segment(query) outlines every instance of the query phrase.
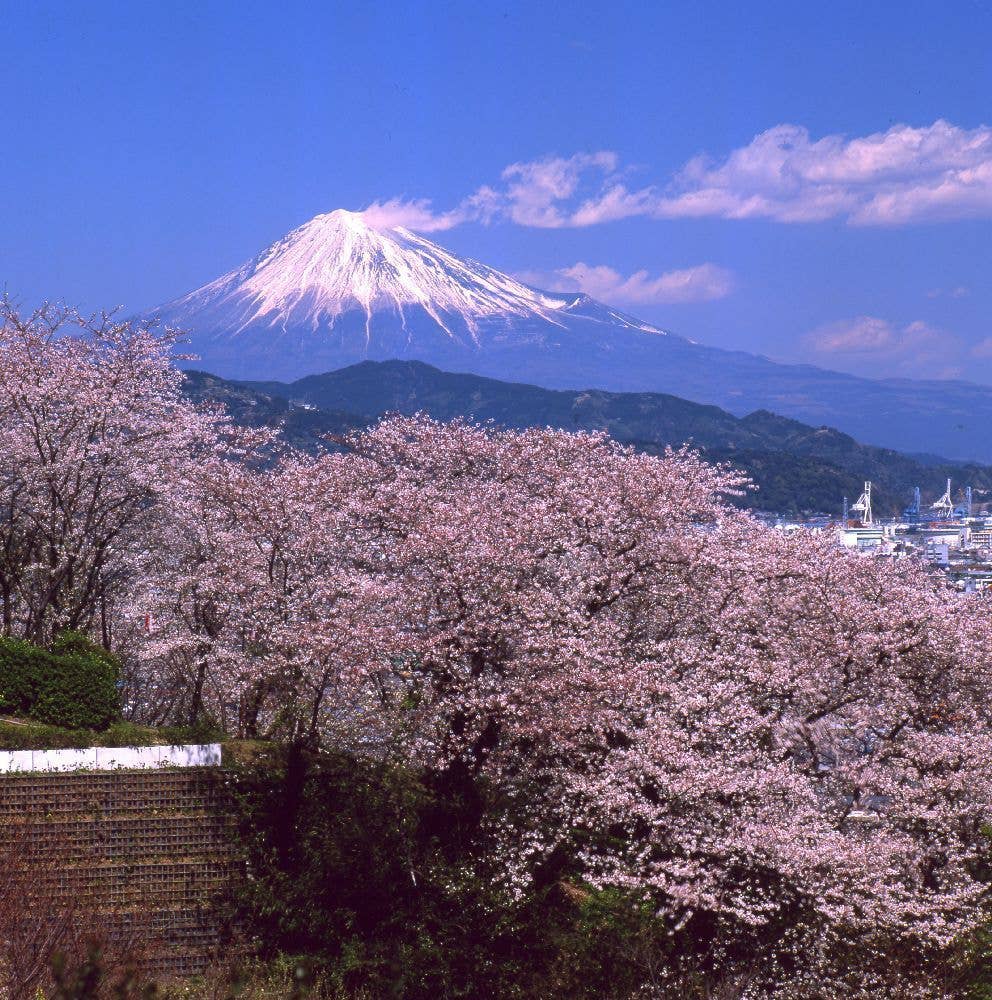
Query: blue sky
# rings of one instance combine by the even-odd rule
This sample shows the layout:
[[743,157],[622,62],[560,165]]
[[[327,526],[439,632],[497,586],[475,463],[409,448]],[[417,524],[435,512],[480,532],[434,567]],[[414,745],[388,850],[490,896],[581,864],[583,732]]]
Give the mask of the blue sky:
[[935,3],[468,3],[47,3],[7,0],[0,77],[6,141],[0,161],[0,284],[25,303],[59,297],[93,308],[116,304],[142,310],[200,286],[320,211],[374,207],[369,217],[409,224],[454,250],[551,287],[579,286],[631,312],[701,342],[873,375],[956,376],[992,384],[992,2],[976,0]]

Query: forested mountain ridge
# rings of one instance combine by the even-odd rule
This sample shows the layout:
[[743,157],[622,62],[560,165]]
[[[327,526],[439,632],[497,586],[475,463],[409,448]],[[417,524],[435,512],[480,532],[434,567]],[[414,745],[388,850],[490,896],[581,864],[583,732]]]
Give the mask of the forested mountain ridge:
[[487,264],[457,254],[408,229],[372,226],[362,213],[337,210],[314,217],[217,279],[145,315],[186,333],[202,368],[227,378],[295,380],[367,361],[416,360],[449,370],[569,391],[595,385],[619,393],[668,393],[721,408],[740,417],[762,408],[812,424],[833,426],[883,447],[947,455],[957,460],[992,462],[986,426],[992,418],[992,387],[955,380],[874,379],[824,369],[808,364],[782,364],[762,355],[700,344],[624,313],[579,291],[543,291]]
[[938,496],[947,477],[980,490],[992,490],[992,467],[910,455],[857,442],[853,437],[831,428],[810,426],[760,409],[740,419],[716,406],[700,404],[662,393],[618,393],[599,390],[552,390],[462,373],[449,373],[417,361],[366,362],[292,382],[236,382],[197,372],[187,373],[187,390],[193,398],[221,400],[240,423],[278,427],[289,442],[307,448],[316,447],[322,435],[342,433],[366,425],[386,412],[423,412],[443,421],[459,417],[511,427],[550,426],[579,431],[601,430],[648,453],[690,443],[713,461],[727,461],[749,474],[758,489],[742,501],[755,508],[795,514],[815,512],[839,513],[843,496],[856,497],[865,478],[874,481],[877,512],[896,513],[905,504],[914,485]]

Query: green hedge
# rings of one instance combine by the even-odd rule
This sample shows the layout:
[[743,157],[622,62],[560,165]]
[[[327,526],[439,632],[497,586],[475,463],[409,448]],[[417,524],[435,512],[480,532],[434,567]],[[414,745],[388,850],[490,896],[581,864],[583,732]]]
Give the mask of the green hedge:
[[121,667],[113,655],[78,633],[68,632],[58,636],[50,651],[18,639],[0,636],[0,710],[28,717],[47,724],[72,729],[104,729],[120,717],[120,704],[117,684]]

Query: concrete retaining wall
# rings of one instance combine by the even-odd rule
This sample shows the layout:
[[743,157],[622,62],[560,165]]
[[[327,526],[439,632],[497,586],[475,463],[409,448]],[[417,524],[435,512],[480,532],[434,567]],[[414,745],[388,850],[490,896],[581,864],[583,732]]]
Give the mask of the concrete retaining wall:
[[219,766],[221,762],[221,744],[192,744],[190,745],[78,749],[6,751],[0,752],[0,773],[31,772],[67,772],[89,770],[143,769],[166,767],[190,767]]

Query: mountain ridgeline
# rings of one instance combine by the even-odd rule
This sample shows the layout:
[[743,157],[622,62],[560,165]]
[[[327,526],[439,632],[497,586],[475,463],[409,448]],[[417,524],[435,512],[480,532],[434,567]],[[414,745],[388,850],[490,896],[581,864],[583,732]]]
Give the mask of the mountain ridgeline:
[[187,391],[193,398],[223,402],[238,423],[278,428],[290,444],[310,450],[320,447],[325,434],[344,434],[372,423],[383,414],[423,412],[442,421],[462,417],[512,428],[547,426],[577,431],[605,431],[617,440],[651,453],[688,443],[712,461],[728,462],[747,473],[759,489],[741,500],[751,507],[795,515],[818,512],[840,515],[842,496],[857,497],[865,478],[875,482],[875,511],[895,515],[907,502],[913,486],[921,485],[925,497],[942,493],[948,475],[958,485],[972,484],[978,499],[992,488],[992,468],[909,456],[887,449],[860,444],[847,434],[825,427],[814,427],[761,410],[739,418],[715,406],[698,404],[668,394],[552,390],[472,375],[448,373],[417,361],[365,362],[290,383],[276,381],[234,382],[200,372],[187,372]]
[[441,368],[551,388],[579,390],[591,385],[614,392],[662,392],[720,407],[740,417],[764,409],[815,425],[826,424],[883,447],[945,455],[955,459],[992,462],[992,440],[985,429],[992,423],[992,387],[954,381],[875,380],[802,365],[780,364],[762,356],[701,345],[643,322],[579,292],[544,292],[492,267],[458,255],[404,228],[376,230],[358,213],[337,210],[311,219],[231,272],[149,313],[168,325],[187,331],[200,367],[227,378],[292,380],[368,360],[420,360]]

